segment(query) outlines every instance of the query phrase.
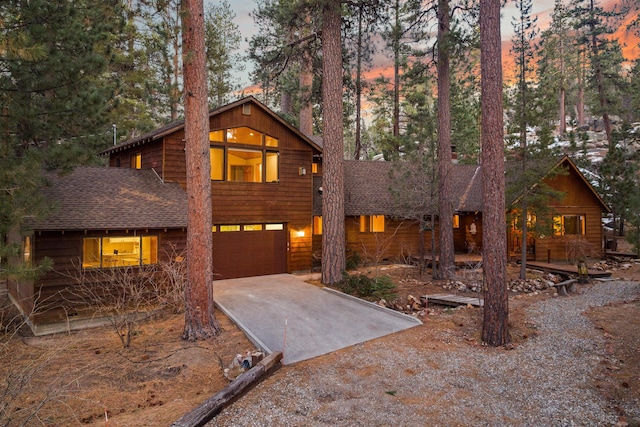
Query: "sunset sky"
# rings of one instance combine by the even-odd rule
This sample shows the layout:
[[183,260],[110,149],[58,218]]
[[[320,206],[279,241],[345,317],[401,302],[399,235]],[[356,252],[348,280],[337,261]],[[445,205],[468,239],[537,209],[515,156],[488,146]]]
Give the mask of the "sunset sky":
[[[243,41],[241,47],[241,52],[245,53],[248,45],[247,41],[257,30],[250,15],[255,6],[255,2],[250,0],[234,0],[229,2],[236,15],[235,21],[238,25],[242,34]],[[509,52],[509,41],[513,35],[512,17],[517,16],[516,4],[513,0],[509,0],[503,10],[502,26],[503,50],[503,56]],[[538,29],[543,30],[547,28],[549,24],[554,5],[554,0],[533,0],[532,13],[538,17],[537,25]],[[624,41],[627,46],[622,48],[626,59],[634,59],[640,56],[640,49],[638,45],[640,39],[636,36],[625,31],[622,25],[614,36]],[[390,65],[383,63],[384,57],[380,56],[370,75],[377,76],[381,74],[386,75],[390,70]],[[621,2],[618,0],[601,0],[600,3],[606,10]],[[248,69],[244,74],[242,84],[246,86],[250,84]],[[252,64],[247,63],[247,69],[251,68]],[[213,0],[205,0],[206,3]]]

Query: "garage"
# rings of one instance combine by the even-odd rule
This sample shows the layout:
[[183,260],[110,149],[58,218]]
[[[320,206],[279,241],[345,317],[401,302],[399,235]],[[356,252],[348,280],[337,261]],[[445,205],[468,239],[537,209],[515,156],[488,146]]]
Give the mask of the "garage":
[[278,223],[276,224],[222,224],[213,226],[213,250],[214,280],[285,273],[287,272],[287,237],[286,224]]

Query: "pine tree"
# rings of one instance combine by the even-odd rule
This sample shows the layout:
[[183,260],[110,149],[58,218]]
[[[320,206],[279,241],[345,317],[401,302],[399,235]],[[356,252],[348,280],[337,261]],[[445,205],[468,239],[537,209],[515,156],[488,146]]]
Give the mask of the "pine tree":
[[450,15],[449,0],[439,0],[437,13],[438,17],[437,67],[438,81],[438,164],[439,252],[438,276],[444,278],[453,278],[455,271],[454,244],[453,239],[453,217],[454,209],[451,197],[453,184],[452,179],[451,115],[451,105],[450,88],[451,84],[450,65],[450,33]]
[[484,315],[482,341],[493,346],[507,345],[511,340],[508,327],[508,290],[506,286],[506,248],[505,187],[503,149],[502,71],[500,28],[500,0],[480,0],[480,20],[482,96],[482,163],[483,187],[483,279],[487,290],[484,299]]
[[322,28],[323,84],[322,88],[323,98],[323,136],[324,140],[323,165],[323,202],[322,213],[323,223],[322,246],[322,280],[324,284],[330,285],[338,283],[341,279],[346,264],[345,243],[344,206],[343,121],[342,74],[341,11],[340,0],[324,1],[322,12]]
[[148,86],[151,101],[147,107],[156,112],[156,122],[165,123],[178,120],[183,115],[182,104],[182,48],[180,10],[181,0],[135,0],[136,6],[136,13],[142,23],[144,30],[143,46],[147,54],[149,65],[154,75]]
[[0,261],[3,265],[8,254],[17,255],[19,247],[6,245],[6,236],[16,229],[25,216],[36,215],[47,212],[38,190],[42,184],[41,168],[70,168],[77,164],[97,162],[96,152],[111,140],[111,125],[106,123],[105,117],[112,91],[103,75],[111,59],[108,43],[110,34],[116,31],[119,24],[119,2],[107,1],[100,4],[83,0],[41,0],[23,1],[13,0],[0,3],[0,155]]
[[187,279],[185,285],[185,323],[182,338],[191,341],[208,338],[217,335],[220,331],[220,327],[214,315],[213,287],[212,230],[212,212],[209,149],[209,118],[207,102],[207,84],[205,46],[204,6],[202,0],[185,0],[182,5],[182,29],[185,97],[185,148],[188,204],[187,251]]
[[233,22],[235,15],[227,1],[223,0],[220,4],[210,4],[206,10],[205,23],[205,37],[207,53],[208,84],[209,90],[209,107],[213,109],[229,102],[234,98],[233,92],[239,91],[240,87],[238,80],[235,76],[244,69],[238,51],[241,40],[241,35],[238,25]]
[[602,116],[603,123],[608,142],[611,143],[613,128],[611,118],[612,113],[610,104],[612,100],[607,91],[607,52],[611,52],[607,36],[614,31],[610,25],[610,20],[615,20],[621,16],[620,12],[616,10],[606,12],[597,4],[597,0],[573,0],[570,9],[575,20],[573,25],[580,33],[579,43],[587,49],[592,75],[591,83],[596,95],[597,100],[593,107],[593,112]]

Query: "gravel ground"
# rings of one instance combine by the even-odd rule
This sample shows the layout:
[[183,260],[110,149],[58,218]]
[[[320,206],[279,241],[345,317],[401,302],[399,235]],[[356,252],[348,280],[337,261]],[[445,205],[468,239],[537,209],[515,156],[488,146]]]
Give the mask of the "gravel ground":
[[[582,293],[568,297],[544,299],[530,304],[525,318],[535,326],[537,334],[511,350],[476,346],[444,345],[430,347],[421,342],[429,328],[416,328],[399,334],[396,340],[372,341],[326,356],[320,361],[307,361],[285,367],[266,380],[211,421],[208,426],[503,426],[615,426],[620,419],[597,390],[595,384],[599,365],[606,356],[604,337],[582,313],[588,308],[636,298],[640,293],[640,283],[615,281],[595,284],[584,288]],[[624,408],[628,415],[640,420],[640,401]]]

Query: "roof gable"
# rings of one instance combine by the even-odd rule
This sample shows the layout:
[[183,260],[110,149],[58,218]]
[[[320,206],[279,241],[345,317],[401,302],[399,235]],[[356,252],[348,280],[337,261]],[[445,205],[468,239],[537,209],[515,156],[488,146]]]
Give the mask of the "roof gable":
[[45,173],[48,185],[41,190],[47,202],[54,209],[43,219],[29,221],[26,226],[35,230],[81,230],[112,229],[175,228],[183,228],[187,226],[187,197],[183,189],[176,183],[163,183],[153,170],[140,170],[124,168],[90,167],[77,167],[70,174]]
[[[218,108],[209,112],[209,118],[223,113],[243,105],[250,105],[260,109],[266,113],[272,119],[288,129],[307,144],[320,153],[322,152],[322,147],[321,140],[306,135],[290,124],[264,104],[259,101],[253,96],[247,96],[236,101]],[[185,125],[185,120],[181,120],[172,123],[140,136],[102,151],[99,155],[107,155],[134,147],[146,144],[159,139],[183,129]]]

